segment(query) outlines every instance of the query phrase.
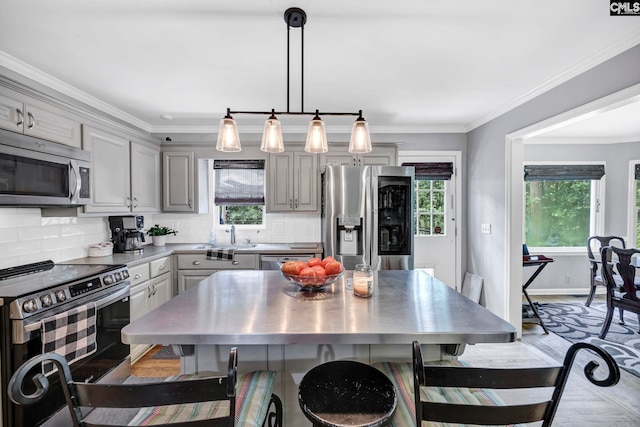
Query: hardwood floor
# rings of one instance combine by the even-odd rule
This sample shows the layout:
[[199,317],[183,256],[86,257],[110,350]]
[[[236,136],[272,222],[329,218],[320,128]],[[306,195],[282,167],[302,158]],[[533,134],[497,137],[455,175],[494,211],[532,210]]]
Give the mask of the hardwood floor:
[[[588,360],[586,355],[579,353],[561,400],[553,425],[557,427],[562,426],[640,426],[640,378],[621,369],[621,381],[611,388],[600,388],[588,382],[584,376],[583,369]],[[553,365],[561,364],[570,343],[555,334],[546,335],[539,325],[524,325],[523,336],[519,342],[504,344],[488,344],[468,345],[460,359],[478,366],[518,367]],[[159,350],[157,346],[132,366],[133,375],[151,377],[174,375],[180,373],[179,361],[175,359],[153,359],[153,355]],[[584,303],[586,296],[534,296],[534,300],[540,302],[567,302]],[[511,392],[507,395],[500,395],[505,401],[512,402],[522,398],[522,394]],[[597,296],[595,301],[604,301],[602,296]],[[544,389],[533,393],[548,393]]]

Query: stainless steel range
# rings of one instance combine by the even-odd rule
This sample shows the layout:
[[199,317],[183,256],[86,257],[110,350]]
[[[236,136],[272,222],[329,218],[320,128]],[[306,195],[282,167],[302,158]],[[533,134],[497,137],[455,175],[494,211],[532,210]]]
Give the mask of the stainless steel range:
[[[64,323],[66,314],[73,315],[78,311],[90,307],[93,313],[91,325],[85,329],[91,341],[91,351],[71,362],[71,369],[74,380],[93,382],[124,361],[129,356],[129,346],[121,343],[120,330],[130,321],[129,302],[129,273],[126,265],[98,265],[54,264],[51,260],[0,270],[0,327],[1,390],[6,390],[8,381],[15,370],[25,361],[42,352],[52,344],[46,337],[45,326],[49,328],[62,318]],[[64,397],[61,390],[57,385],[58,375],[50,375],[49,379],[52,385],[48,397],[37,404],[27,407],[16,406],[8,400],[6,392],[0,393],[2,401],[2,427],[25,427],[40,426],[64,406]],[[57,353],[65,349],[54,348]],[[74,360],[67,354],[68,360]]]

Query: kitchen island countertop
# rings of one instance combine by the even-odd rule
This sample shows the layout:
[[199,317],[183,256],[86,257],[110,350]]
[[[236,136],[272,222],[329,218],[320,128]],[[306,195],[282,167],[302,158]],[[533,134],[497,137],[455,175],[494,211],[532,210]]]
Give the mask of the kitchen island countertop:
[[413,270],[376,272],[376,288],[371,298],[360,298],[344,288],[345,276],[321,292],[300,292],[294,284],[287,282],[278,271],[239,270],[219,272],[165,304],[133,322],[122,330],[122,338],[125,343],[166,344],[245,344],[252,345],[277,344],[407,344],[416,339],[425,344],[453,344],[515,341],[516,331],[512,325],[428,274]]

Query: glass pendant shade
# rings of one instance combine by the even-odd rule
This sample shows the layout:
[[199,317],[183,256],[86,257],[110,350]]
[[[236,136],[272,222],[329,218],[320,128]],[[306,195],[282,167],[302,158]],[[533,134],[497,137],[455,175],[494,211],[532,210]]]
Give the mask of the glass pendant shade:
[[284,151],[283,138],[280,121],[273,115],[266,120],[262,137],[261,148],[260,146],[261,151],[273,153],[279,153]]
[[216,148],[218,151],[231,152],[236,152],[241,151],[241,145],[237,126],[235,120],[228,115],[221,120],[218,132]]
[[310,123],[306,140],[305,149],[306,152],[315,153],[324,153],[328,151],[328,146],[325,127],[324,123],[321,119],[317,113],[314,118]]
[[368,153],[372,151],[371,139],[369,131],[368,124],[364,119],[360,117],[353,124],[349,147],[348,150],[351,153]]

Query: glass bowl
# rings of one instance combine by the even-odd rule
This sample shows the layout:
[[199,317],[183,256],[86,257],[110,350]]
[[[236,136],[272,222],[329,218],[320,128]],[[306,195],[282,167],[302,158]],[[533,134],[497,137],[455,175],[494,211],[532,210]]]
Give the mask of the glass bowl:
[[310,291],[318,291],[324,289],[326,286],[334,283],[341,278],[344,273],[344,269],[343,271],[337,274],[331,275],[311,277],[312,276],[303,276],[288,274],[282,271],[281,272],[284,278],[291,282],[295,284],[303,290]]

